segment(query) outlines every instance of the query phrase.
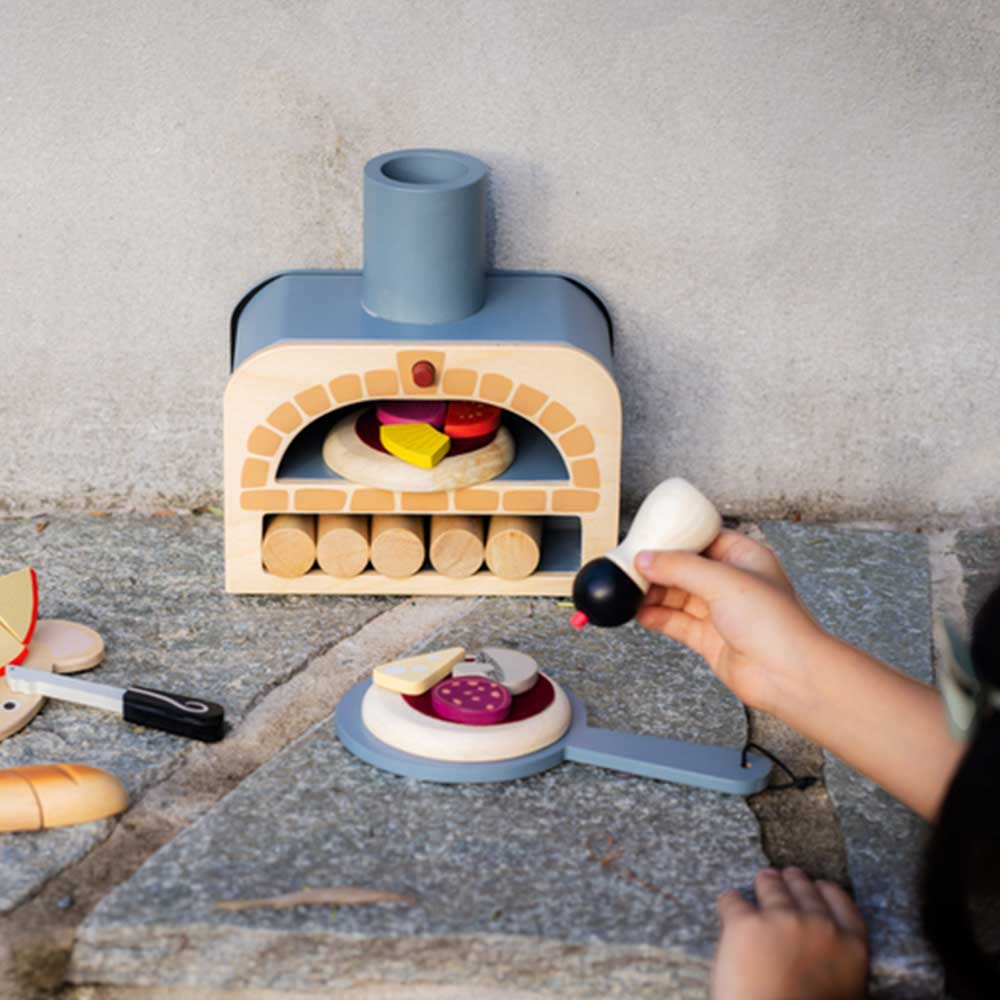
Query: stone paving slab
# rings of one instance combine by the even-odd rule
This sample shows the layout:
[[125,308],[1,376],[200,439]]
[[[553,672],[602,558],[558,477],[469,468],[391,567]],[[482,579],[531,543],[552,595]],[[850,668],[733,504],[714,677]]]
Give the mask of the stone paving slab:
[[[41,616],[66,618],[96,627],[105,639],[107,654],[103,665],[81,676],[120,686],[138,682],[177,693],[200,695],[224,704],[229,722],[236,723],[266,691],[283,682],[310,659],[391,605],[381,598],[239,597],[223,593],[222,520],[212,516],[80,516],[54,517],[42,533],[30,519],[0,520],[0,573],[31,564],[39,573]],[[138,728],[95,710],[50,701],[27,729],[0,744],[0,767],[55,761],[77,761],[104,768],[121,777],[133,798],[174,764],[190,743],[182,738]],[[0,913],[11,910],[57,872],[78,859],[105,837],[114,823],[105,821],[63,830],[0,835]]]
[[[922,535],[901,532],[857,531],[780,523],[763,524],[764,534],[784,563],[800,595],[826,629],[921,680],[932,681],[930,576],[926,540]],[[940,969],[921,938],[916,889],[925,824],[917,816],[827,752],[824,781],[835,806],[846,845],[848,870],[858,903],[869,922],[877,996],[917,997],[937,995],[941,987]]]
[[[755,821],[744,800],[569,764],[527,780],[492,785],[438,786],[383,774],[347,754],[327,722],[273,759],[103,901],[80,929],[70,976],[80,983],[243,989],[349,989],[364,983],[431,983],[548,991],[568,996],[702,996],[716,937],[715,898],[730,886],[746,887],[765,862]],[[538,656],[544,668],[586,700],[593,725],[738,745],[745,739],[742,710],[695,656],[634,626],[574,634],[566,625],[567,612],[551,601],[496,598],[426,644],[515,645]],[[347,885],[378,887],[413,895],[417,905],[230,913],[213,908],[215,900],[270,896],[310,886]]]
[[954,548],[962,569],[965,587],[965,608],[970,626],[974,616],[989,594],[1000,582],[1000,525],[987,528],[959,531],[956,536]]

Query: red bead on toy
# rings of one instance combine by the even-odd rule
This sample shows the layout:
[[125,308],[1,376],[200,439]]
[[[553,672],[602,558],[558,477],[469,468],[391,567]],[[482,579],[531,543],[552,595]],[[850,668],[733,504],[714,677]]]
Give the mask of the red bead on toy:
[[510,712],[512,704],[512,696],[507,688],[485,677],[471,675],[457,678],[451,677],[440,682],[431,690],[431,704],[434,711],[440,718],[468,725],[487,725],[502,722]]

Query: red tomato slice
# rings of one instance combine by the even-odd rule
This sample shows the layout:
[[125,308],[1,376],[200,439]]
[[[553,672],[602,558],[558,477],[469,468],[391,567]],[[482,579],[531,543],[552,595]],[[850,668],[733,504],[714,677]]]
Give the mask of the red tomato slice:
[[449,403],[445,419],[444,433],[450,437],[458,438],[481,437],[496,430],[500,422],[500,409],[492,405],[474,401],[454,401]]

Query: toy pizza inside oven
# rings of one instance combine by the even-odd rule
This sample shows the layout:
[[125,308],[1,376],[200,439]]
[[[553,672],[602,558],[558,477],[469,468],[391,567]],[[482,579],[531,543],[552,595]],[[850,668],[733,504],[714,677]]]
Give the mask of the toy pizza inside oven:
[[485,166],[473,157],[442,150],[411,150],[378,156],[365,167],[365,265],[363,271],[293,271],[274,276],[250,291],[233,313],[232,372],[225,396],[226,579],[228,591],[249,593],[568,594],[579,566],[617,544],[621,431],[620,397],[611,369],[611,327],[606,309],[590,288],[559,273],[485,272]]

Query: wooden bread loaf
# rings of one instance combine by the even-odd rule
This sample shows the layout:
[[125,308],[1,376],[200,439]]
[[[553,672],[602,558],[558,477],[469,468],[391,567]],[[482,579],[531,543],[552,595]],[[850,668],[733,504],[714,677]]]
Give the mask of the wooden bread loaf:
[[30,765],[0,770],[0,832],[26,831],[73,825],[114,815],[128,807],[128,796],[121,782],[108,772],[82,764],[61,763],[57,764]]

